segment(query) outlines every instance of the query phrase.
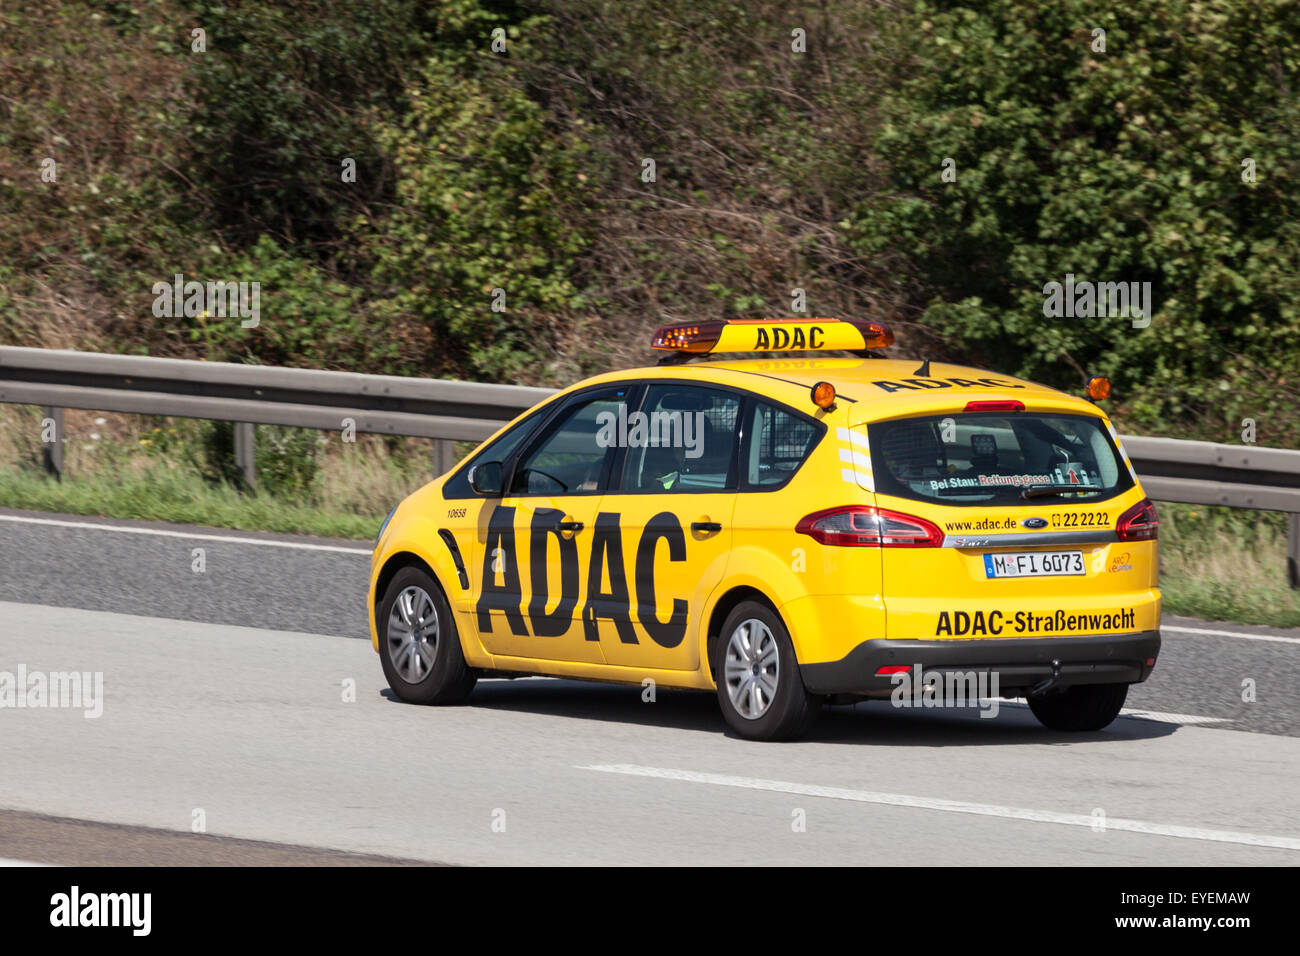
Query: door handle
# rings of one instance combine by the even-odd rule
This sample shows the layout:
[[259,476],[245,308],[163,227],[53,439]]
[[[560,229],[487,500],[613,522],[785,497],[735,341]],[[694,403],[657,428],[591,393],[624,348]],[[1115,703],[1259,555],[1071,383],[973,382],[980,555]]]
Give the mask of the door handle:
[[559,531],[564,532],[577,532],[582,530],[584,526],[583,522],[577,521],[561,521],[556,526]]
[[702,521],[698,522],[693,522],[690,527],[693,532],[706,533],[714,533],[719,532],[723,529],[721,523],[708,521]]

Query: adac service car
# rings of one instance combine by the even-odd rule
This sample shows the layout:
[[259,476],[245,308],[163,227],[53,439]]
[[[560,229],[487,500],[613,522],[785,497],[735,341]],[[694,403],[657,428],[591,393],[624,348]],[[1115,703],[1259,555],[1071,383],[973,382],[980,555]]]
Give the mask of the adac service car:
[[[1130,684],[1147,679],[1158,655],[1157,518],[1105,414],[1092,401],[1016,378],[962,366],[879,357],[894,336],[882,323],[816,319],[718,321],[660,329],[652,344],[667,353],[658,366],[597,375],[560,392],[505,426],[450,472],[402,501],[383,525],[374,551],[368,601],[372,639],[393,692],[408,702],[449,703],[465,699],[479,675],[546,675],[715,691],[727,724],[745,738],[795,737],[809,727],[823,702],[895,697],[902,674],[993,676],[996,697],[1025,697],[1040,722],[1055,730],[1099,730],[1118,716]],[[782,357],[687,361],[727,353],[782,353]],[[1110,384],[1097,378],[1087,385],[1092,398],[1105,397]],[[831,351],[851,357],[790,355]]]

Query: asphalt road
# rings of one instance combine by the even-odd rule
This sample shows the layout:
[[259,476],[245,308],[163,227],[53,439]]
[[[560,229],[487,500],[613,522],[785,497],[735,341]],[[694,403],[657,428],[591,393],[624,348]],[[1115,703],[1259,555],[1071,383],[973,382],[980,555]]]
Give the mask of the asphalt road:
[[[1300,779],[1300,633],[1170,620],[1156,675],[1130,695],[1129,706],[1155,718],[1124,717],[1102,733],[1078,736],[1045,732],[1022,707],[1005,704],[996,720],[951,711],[895,710],[880,703],[828,709],[809,739],[793,744],[758,744],[727,736],[711,695],[663,691],[649,704],[638,689],[542,679],[482,681],[466,707],[424,709],[392,700],[366,636],[362,607],[369,544],[159,526],[0,512],[0,670],[103,672],[103,712],[93,719],[77,708],[0,708],[4,758],[0,797],[0,857],[41,862],[318,862],[369,862],[667,864],[683,863],[1208,864],[1294,865],[1300,861],[1300,826],[1293,808]],[[1244,679],[1255,681],[1257,701],[1241,701]],[[204,573],[191,570],[195,547],[204,548]]]

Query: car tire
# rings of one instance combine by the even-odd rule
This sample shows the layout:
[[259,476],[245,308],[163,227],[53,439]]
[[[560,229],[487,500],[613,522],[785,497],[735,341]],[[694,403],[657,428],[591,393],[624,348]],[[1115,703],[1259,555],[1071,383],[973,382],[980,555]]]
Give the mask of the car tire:
[[439,584],[422,568],[409,566],[398,571],[389,584],[376,612],[381,664],[390,688],[401,700],[421,704],[448,704],[462,702],[475,686],[476,678],[465,662],[457,629],[446,598]]
[[789,740],[801,736],[813,725],[820,711],[820,699],[806,691],[787,629],[777,614],[765,604],[746,600],[727,616],[715,652],[715,670],[719,702],[726,724],[741,737],[757,740]]
[[1077,685],[1036,697],[1028,697],[1028,704],[1035,717],[1050,730],[1076,732],[1101,730],[1110,724],[1119,714],[1126,700],[1128,684],[1105,684]]

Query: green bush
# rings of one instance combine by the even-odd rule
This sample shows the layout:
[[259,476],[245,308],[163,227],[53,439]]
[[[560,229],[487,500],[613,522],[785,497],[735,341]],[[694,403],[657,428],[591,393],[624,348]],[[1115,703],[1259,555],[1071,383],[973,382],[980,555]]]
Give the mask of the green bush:
[[326,438],[316,430],[263,425],[256,427],[256,462],[258,487],[265,493],[284,500],[310,501],[312,487],[319,470],[321,456],[327,443]]
[[[282,500],[310,502],[312,498],[312,487],[320,468],[320,460],[328,440],[317,430],[267,425],[254,425],[256,482],[258,493]],[[198,473],[211,483],[238,486],[243,482],[236,460],[233,423],[210,420],[201,424],[199,443],[200,451],[195,461]]]
[[399,126],[382,129],[379,138],[394,159],[398,175],[398,203],[383,220],[361,220],[375,281],[387,295],[375,308],[395,323],[409,327],[412,316],[428,335],[424,358],[428,369],[503,380],[515,379],[548,353],[556,325],[567,324],[587,304],[575,278],[578,259],[589,246],[594,186],[583,167],[587,150],[578,132],[553,128],[545,109],[497,72],[467,72],[462,57],[432,58],[411,93],[412,110]]
[[[901,350],[1013,371],[1073,389],[1086,372],[1112,376],[1121,427],[1233,442],[1251,417],[1261,444],[1300,445],[1300,192],[1300,91],[1300,6],[1264,0],[1144,0],[1119,8],[1088,0],[990,3],[742,0],[498,0],[180,1],[54,2],[4,7],[0,27],[0,341],[233,361],[563,384],[589,371],[646,360],[646,336],[663,321],[786,312],[792,288],[803,288],[810,314],[881,317],[899,327]],[[1082,280],[1151,282],[1157,306],[1150,329],[1134,329],[1127,319],[1046,319],[1042,287],[1070,273]],[[227,317],[154,318],[149,288],[179,271],[189,278],[261,282],[263,317],[255,330]],[[41,183],[37,163],[49,154],[61,163],[58,184]],[[207,30],[207,52],[191,52],[189,29]],[[357,182],[341,182],[341,159],[357,160]],[[644,158],[658,162],[656,182],[641,180]],[[495,29],[504,29],[509,50],[489,49]],[[956,182],[941,180],[943,159],[955,160]],[[1242,182],[1242,160],[1254,160],[1256,182]],[[505,291],[505,311],[492,311],[493,289]],[[1096,29],[1106,30],[1106,52],[1092,49]],[[793,29],[804,30],[804,50],[791,50]]]
[[242,317],[202,315],[163,320],[176,326],[206,359],[286,366],[309,364],[316,367],[353,369],[364,362],[372,370],[382,369],[398,352],[395,344],[376,333],[360,292],[342,281],[311,258],[295,256],[266,235],[244,250],[233,254],[211,255],[204,261],[200,278],[259,283],[259,313],[257,326],[244,327]]
[[[430,46],[436,24],[436,6],[413,0],[337,0],[328,4],[291,0],[287,2],[230,4],[227,0],[193,0],[193,22],[206,30],[207,52],[190,56],[190,84],[194,100],[190,137],[193,151],[186,177],[204,194],[206,213],[230,240],[252,243],[262,232],[295,242],[321,243],[338,240],[340,215],[392,196],[391,164],[365,122],[368,111],[399,112],[404,108],[402,74],[417,64]],[[342,159],[356,160],[356,183],[342,182]]]
[[[1300,6],[1233,0],[1141,2],[1120,7],[1081,0],[1049,4],[995,0],[977,7],[931,2],[918,4],[914,68],[884,104],[888,118],[875,143],[890,172],[886,193],[865,199],[845,223],[857,250],[890,261],[899,280],[910,285],[912,306],[934,350],[1077,390],[1084,370],[1114,379],[1121,416],[1140,426],[1192,427],[1223,441],[1235,434],[1244,415],[1262,419],[1274,440],[1300,440],[1300,423],[1293,411],[1300,354],[1300,195],[1293,185],[1300,172],[1300,92],[1286,78],[1300,70]],[[1129,319],[1045,318],[1043,285],[1069,273],[1081,280],[1151,282],[1156,307],[1149,329],[1134,329]],[[941,181],[943,159],[955,159],[956,182]],[[1255,160],[1256,182],[1242,182],[1245,159]],[[1093,50],[1093,29],[1105,29],[1105,53]]]

